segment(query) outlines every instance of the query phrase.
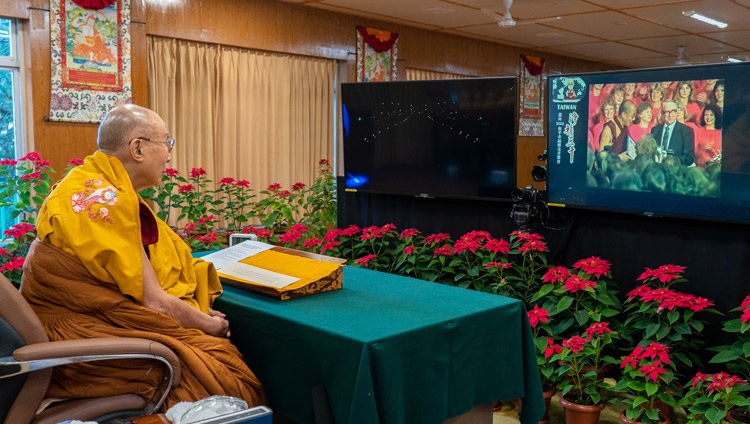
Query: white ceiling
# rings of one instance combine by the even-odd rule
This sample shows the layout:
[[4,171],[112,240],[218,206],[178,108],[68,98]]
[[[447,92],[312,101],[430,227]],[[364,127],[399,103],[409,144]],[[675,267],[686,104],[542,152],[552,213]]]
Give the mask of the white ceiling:
[[[671,66],[678,60],[678,46],[684,46],[684,59],[691,63],[712,63],[725,62],[728,56],[750,61],[750,0],[514,0],[511,10],[513,18],[520,23],[527,20],[561,16],[560,20],[501,28],[494,19],[482,12],[483,8],[491,9],[500,14],[504,12],[503,0],[280,0],[319,9],[466,37],[630,68]],[[729,23],[725,30],[685,17],[682,12],[692,10]]]

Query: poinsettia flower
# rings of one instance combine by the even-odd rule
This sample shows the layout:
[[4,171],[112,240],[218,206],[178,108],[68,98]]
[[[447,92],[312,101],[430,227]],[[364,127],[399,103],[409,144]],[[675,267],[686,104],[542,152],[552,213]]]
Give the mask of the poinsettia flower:
[[547,337],[547,347],[545,348],[544,355],[545,360],[554,354],[563,352],[562,351],[562,346],[554,343],[553,339],[549,337]]
[[167,176],[172,177],[179,175],[179,171],[177,169],[171,168],[166,168],[164,172]]
[[209,232],[204,235],[200,235],[196,236],[196,239],[201,242],[206,244],[210,244],[217,241],[218,237],[218,233],[211,231],[213,232]]
[[34,162],[36,162],[42,159],[40,154],[36,151],[32,151],[27,154],[21,158],[20,157],[19,161],[23,161],[28,160]]
[[742,314],[741,319],[741,321],[743,324],[750,323],[750,309],[745,309]]
[[599,278],[604,275],[607,275],[610,271],[610,262],[595,256],[580,260],[576,262],[573,266],[573,268],[582,270],[586,273],[597,278]]
[[452,256],[452,252],[453,252],[452,248],[449,246],[443,246],[436,248],[433,253],[433,256]]
[[688,295],[684,300],[681,305],[681,306],[692,310],[698,312],[715,305],[713,302],[705,298],[691,295]]
[[281,185],[278,183],[274,183],[270,185],[269,185],[266,191],[275,192],[281,189]]
[[280,236],[279,239],[280,242],[286,244],[292,244],[296,243],[302,236],[304,234],[300,231],[294,231],[290,229],[290,230]]
[[236,181],[235,186],[245,188],[250,188],[250,182],[247,180],[243,180],[245,179]]
[[578,275],[571,275],[566,281],[563,286],[568,292],[573,293],[582,290],[592,289],[596,288],[597,284]]
[[694,388],[698,383],[702,381],[706,381],[708,375],[704,374],[701,372],[697,372],[695,376],[690,380],[691,383],[691,387]]
[[409,228],[404,230],[400,233],[400,237],[406,239],[410,238],[416,235],[420,234],[420,232],[415,228]]
[[339,241],[329,241],[325,243],[321,249],[321,253],[325,253],[327,251],[332,250],[337,246],[341,244]]
[[412,254],[415,247],[414,245],[408,245],[404,247],[403,252],[404,253],[407,255],[411,255]]
[[484,263],[484,268],[491,269],[509,269],[513,266],[511,262],[489,262],[485,264]]
[[72,158],[68,163],[67,165],[73,167],[83,165],[84,161],[83,159],[79,158]]
[[301,191],[305,189],[306,185],[306,184],[302,182],[298,182],[294,184],[293,185],[291,189],[294,191]]
[[474,239],[468,238],[462,238],[457,240],[454,246],[453,251],[454,254],[458,254],[462,253],[467,250],[471,251],[472,253],[476,253],[476,250],[481,247],[480,243]]
[[524,243],[519,249],[522,253],[527,253],[535,251],[542,252],[546,252],[548,249],[546,243],[540,240],[529,240]]
[[370,226],[363,229],[362,230],[361,240],[367,240],[381,238],[383,237],[383,233],[380,227],[376,226]]
[[311,238],[306,239],[303,244],[304,248],[309,249],[320,245],[324,242],[320,239],[315,237],[311,237]]
[[508,254],[510,251],[510,246],[509,242],[503,239],[489,239],[485,244],[484,248],[490,252],[496,254],[498,253],[503,254]]
[[652,364],[648,364],[642,365],[639,369],[644,375],[648,377],[655,383],[658,379],[659,375],[664,375],[668,372],[662,367],[661,367],[659,363]]
[[656,342],[651,342],[646,348],[643,353],[643,358],[658,359],[662,363],[666,364],[670,364],[670,360],[668,354],[669,346]]
[[37,171],[33,171],[33,172],[21,176],[20,179],[22,181],[29,181],[27,180],[34,181],[43,179],[43,176],[41,172]]
[[9,166],[14,167],[17,165],[17,161],[12,159],[6,158],[2,158],[4,159],[0,159],[0,166]]
[[22,270],[25,259],[23,256],[19,256],[13,258],[9,261],[1,265],[0,266],[0,271],[9,271]]
[[360,229],[357,225],[353,224],[346,228],[347,229],[342,229],[341,232],[341,236],[353,237],[359,233]]
[[389,232],[395,229],[396,228],[395,224],[391,223],[390,223],[383,225],[381,228],[382,233],[384,234]]
[[232,185],[235,183],[235,179],[231,177],[223,177],[219,182],[219,184],[223,186],[226,185]]
[[609,322],[596,322],[591,325],[585,330],[587,337],[587,341],[591,340],[595,336],[601,336],[607,333],[613,332],[608,328]]
[[25,222],[21,222],[12,226],[8,229],[4,231],[5,237],[10,237],[16,239],[21,239],[26,238],[27,234],[35,232],[35,226]]
[[192,168],[190,174],[190,176],[193,178],[197,178],[205,175],[208,173],[202,168]]
[[530,324],[532,328],[536,328],[536,327],[539,322],[548,323],[549,321],[549,312],[535,304],[533,309],[527,312]]
[[191,184],[185,184],[187,185],[182,185],[178,186],[178,192],[183,193],[188,193],[193,191],[194,190],[194,186]]
[[581,337],[576,335],[570,338],[562,341],[563,347],[568,348],[575,354],[584,348],[586,341]]
[[549,269],[545,274],[542,279],[543,282],[552,284],[565,281],[566,279],[570,277],[570,271],[565,267],[561,266],[557,266]]
[[341,236],[344,231],[344,230],[336,228],[334,228],[325,233],[322,240],[327,241],[331,241],[336,240]]
[[623,369],[629,365],[634,369],[636,369],[641,358],[641,354],[643,350],[642,346],[638,345],[633,351],[630,355],[626,356],[620,364],[620,368]]
[[432,234],[425,237],[425,241],[424,244],[425,246],[438,243],[442,241],[450,238],[449,234],[445,233],[438,233],[436,234]]
[[635,298],[639,298],[643,299],[643,297],[648,295],[648,293],[650,293],[652,289],[646,285],[645,284],[640,286],[639,286],[632,290],[627,294],[627,300],[632,302]]
[[540,234],[527,232],[520,230],[516,230],[511,233],[511,236],[516,236],[519,241],[544,241],[544,238]]
[[373,254],[369,254],[355,260],[356,263],[363,266],[367,266],[370,261],[374,260],[376,256]]

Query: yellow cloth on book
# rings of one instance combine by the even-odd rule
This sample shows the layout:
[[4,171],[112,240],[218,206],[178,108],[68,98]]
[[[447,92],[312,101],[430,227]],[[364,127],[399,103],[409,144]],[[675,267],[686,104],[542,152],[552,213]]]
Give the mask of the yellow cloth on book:
[[[341,266],[337,263],[320,261],[312,259],[271,250],[267,250],[241,260],[241,263],[301,279],[287,286],[277,290],[282,291],[293,290],[307,285],[328,276]],[[219,271],[220,276],[226,278],[235,279],[233,277],[223,274]],[[259,283],[250,281],[258,285]]]

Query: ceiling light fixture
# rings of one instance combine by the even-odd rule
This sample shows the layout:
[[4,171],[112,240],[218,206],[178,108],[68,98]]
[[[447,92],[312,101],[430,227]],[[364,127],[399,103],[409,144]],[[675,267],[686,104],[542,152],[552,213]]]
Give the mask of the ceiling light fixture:
[[727,62],[736,63],[743,62],[743,60],[729,56],[726,58]]
[[720,28],[727,28],[728,24],[713,18],[703,15],[692,10],[687,11],[682,12],[683,15]]

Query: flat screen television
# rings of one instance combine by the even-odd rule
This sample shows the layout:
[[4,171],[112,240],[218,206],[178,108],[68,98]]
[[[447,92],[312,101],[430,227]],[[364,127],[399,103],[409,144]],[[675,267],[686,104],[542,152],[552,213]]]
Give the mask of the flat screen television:
[[750,222],[750,63],[737,63],[650,69],[642,69],[555,76],[548,78],[548,200],[551,205],[604,209],[651,216],[667,216],[746,223]]
[[341,89],[344,137],[343,144],[344,154],[345,190],[351,191],[425,197],[432,197],[509,200],[516,185],[515,149],[517,82],[516,77],[497,77],[422,81],[402,81],[369,83],[343,83]]

